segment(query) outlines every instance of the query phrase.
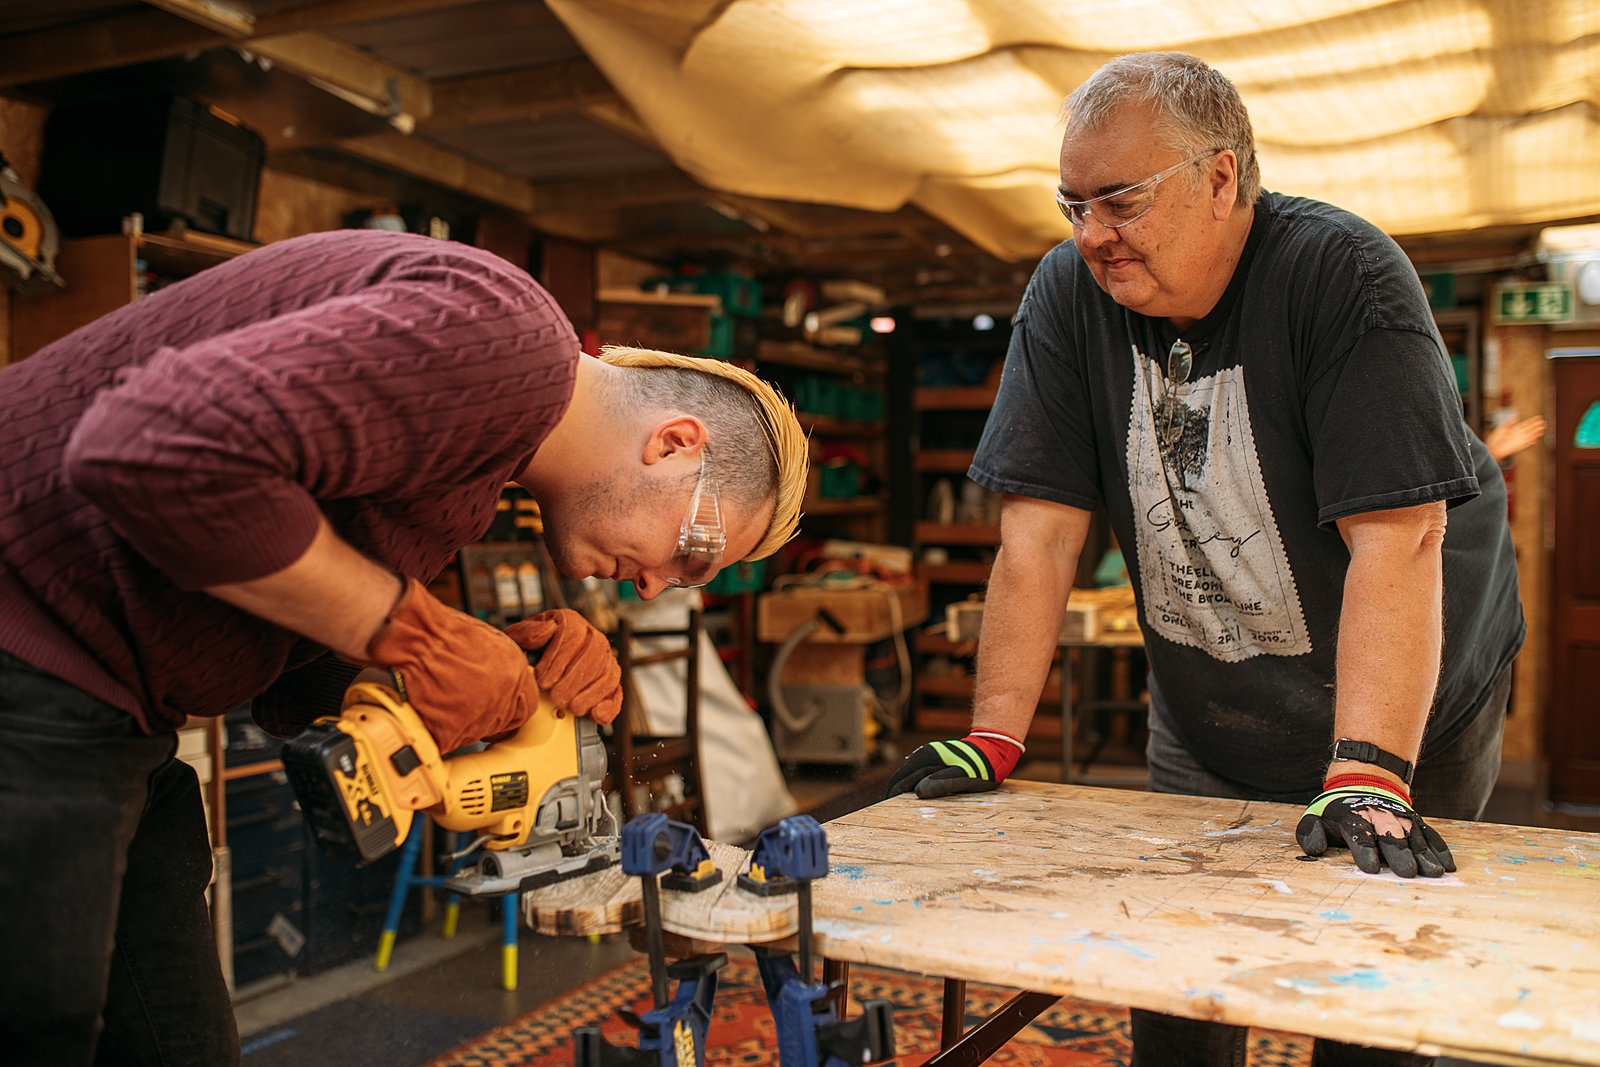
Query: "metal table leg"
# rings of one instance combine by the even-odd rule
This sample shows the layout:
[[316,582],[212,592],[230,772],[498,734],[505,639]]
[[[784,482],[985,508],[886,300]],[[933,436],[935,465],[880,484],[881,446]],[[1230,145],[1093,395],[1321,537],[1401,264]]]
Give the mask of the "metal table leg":
[[[1015,995],[993,1014],[972,1028],[952,1044],[944,1044],[941,1051],[927,1061],[923,1067],[967,1067],[984,1062],[1025,1026],[1060,999],[1059,995],[1037,992],[1025,991]],[[944,1008],[946,1024],[950,1018],[951,1006],[947,998]],[[946,979],[947,994],[953,980]],[[965,982],[961,982],[963,997]]]

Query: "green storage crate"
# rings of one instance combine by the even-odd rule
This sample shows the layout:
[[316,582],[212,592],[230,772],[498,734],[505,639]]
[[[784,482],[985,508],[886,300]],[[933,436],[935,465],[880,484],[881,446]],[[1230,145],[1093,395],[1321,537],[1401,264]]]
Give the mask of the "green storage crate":
[[797,411],[808,414],[837,418],[841,416],[841,386],[831,379],[809,376],[796,379],[794,401]]
[[765,559],[752,561],[739,561],[725,566],[705,588],[705,592],[710,595],[727,596],[757,591],[763,588],[765,575]]
[[706,347],[694,354],[728,360],[733,359],[735,348],[735,337],[734,320],[727,315],[712,313],[710,317],[710,338]]
[[836,461],[821,465],[820,472],[819,494],[822,498],[834,500],[856,498],[860,493],[861,467],[853,461]]
[[844,387],[840,415],[844,419],[852,421],[870,423],[881,421],[884,416],[884,398],[881,392],[859,387]]

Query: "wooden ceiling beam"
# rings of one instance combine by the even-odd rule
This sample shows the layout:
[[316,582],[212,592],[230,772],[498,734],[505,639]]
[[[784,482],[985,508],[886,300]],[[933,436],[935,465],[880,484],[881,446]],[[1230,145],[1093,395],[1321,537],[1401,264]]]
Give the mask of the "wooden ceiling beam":
[[623,208],[677,203],[701,200],[713,194],[682,171],[672,169],[644,173],[594,177],[565,182],[541,183],[531,186],[535,193],[537,213],[580,213],[586,211],[612,211]]
[[521,216],[527,216],[537,208],[533,184],[481,163],[462,154],[421,139],[396,133],[382,133],[339,141],[338,150],[369,163],[415,177],[506,209]]
[[0,39],[0,87],[8,87],[157,60],[224,43],[222,38],[204,28],[161,11],[150,9]]
[[717,192],[716,198],[747,214],[763,219],[773,226],[803,237],[825,239],[894,233],[915,241],[923,230],[949,231],[947,225],[910,205],[891,212],[879,212],[828,205],[811,205]]
[[258,16],[245,9],[217,0],[144,0],[148,4],[207,29],[220,36],[238,40],[394,18],[452,8],[479,0],[324,0],[280,12]]
[[[254,19],[247,12],[208,0],[150,0],[161,9],[135,11],[89,22],[0,39],[0,88],[170,58],[186,52],[232,45],[266,58],[323,89],[371,113],[382,116],[405,133],[432,112],[431,91],[426,80],[327,35],[303,28],[263,34],[261,29],[305,25],[312,13],[293,12],[301,18]],[[335,0],[323,5],[324,24],[371,15],[374,10],[419,9],[448,6],[457,0],[395,0],[373,7],[376,0]]]
[[621,101],[612,86],[596,66],[586,58],[482,75],[436,80],[431,84],[432,112],[422,128],[435,129],[465,126],[544,114],[581,110],[603,103]]
[[243,39],[254,35],[256,20],[252,14],[219,0],[145,0],[149,5],[184,19],[221,37]]
[[383,20],[453,8],[481,0],[324,0],[275,14],[258,16],[255,20],[255,35],[266,35],[305,30],[320,29],[365,22]]
[[328,92],[368,112],[385,118],[401,132],[409,133],[432,113],[431,87],[425,79],[327,35],[313,31],[300,31],[251,39],[239,46],[266,58]]

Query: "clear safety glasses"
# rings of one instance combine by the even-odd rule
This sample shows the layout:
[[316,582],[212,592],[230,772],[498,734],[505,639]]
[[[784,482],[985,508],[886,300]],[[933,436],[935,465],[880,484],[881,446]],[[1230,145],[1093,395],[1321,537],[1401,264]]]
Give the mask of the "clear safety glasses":
[[1091,216],[1104,227],[1116,229],[1131,223],[1150,211],[1155,204],[1160,183],[1186,166],[1216,154],[1219,150],[1214,149],[1193,156],[1139,182],[1086,201],[1067,200],[1059,187],[1054,195],[1059,208],[1075,227],[1081,228],[1087,225],[1087,221]]
[[719,504],[719,498],[715,478],[708,461],[710,449],[702,449],[700,467],[694,491],[681,527],[674,554],[665,569],[664,580],[667,585],[680,588],[704,585],[717,574],[726,544],[726,532]]

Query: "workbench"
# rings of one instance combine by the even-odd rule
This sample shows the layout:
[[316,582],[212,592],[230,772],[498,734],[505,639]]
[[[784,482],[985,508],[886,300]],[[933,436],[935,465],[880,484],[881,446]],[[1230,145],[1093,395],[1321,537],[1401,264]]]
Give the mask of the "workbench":
[[[817,949],[835,969],[853,962],[945,977],[947,993],[972,980],[1025,991],[1012,1004],[1013,1032],[1058,995],[1492,1063],[1600,1065],[1600,834],[1436,819],[1459,868],[1438,880],[1362,874],[1341,848],[1315,861],[1303,856],[1292,833],[1303,811],[1291,805],[1173,796],[1069,785],[1008,781],[998,791],[926,801],[904,794],[827,823],[832,872],[815,886]],[[969,1049],[944,1061],[982,1058]]]

